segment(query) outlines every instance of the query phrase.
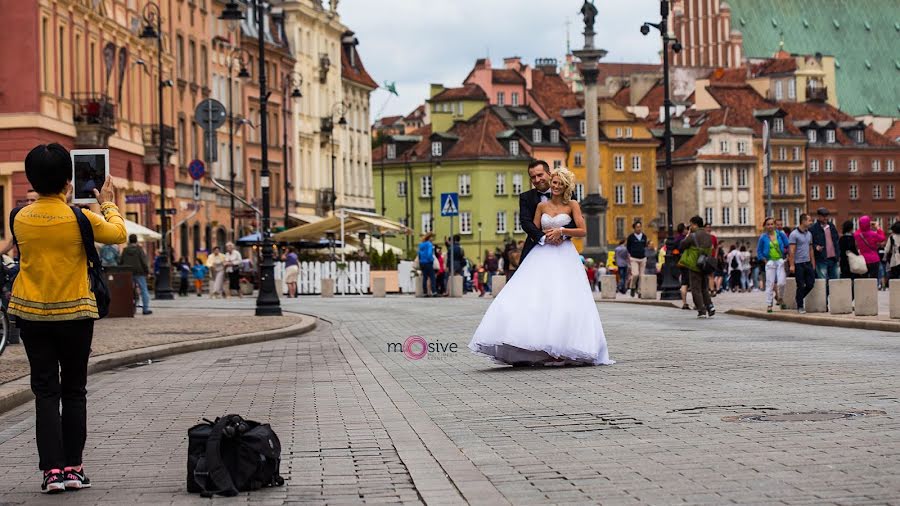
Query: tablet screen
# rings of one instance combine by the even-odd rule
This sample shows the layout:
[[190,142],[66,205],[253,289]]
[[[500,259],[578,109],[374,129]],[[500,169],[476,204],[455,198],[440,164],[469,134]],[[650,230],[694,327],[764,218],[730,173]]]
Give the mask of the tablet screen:
[[73,154],[74,164],[74,180],[73,182],[75,199],[95,199],[94,189],[100,190],[105,182],[106,158],[107,154]]

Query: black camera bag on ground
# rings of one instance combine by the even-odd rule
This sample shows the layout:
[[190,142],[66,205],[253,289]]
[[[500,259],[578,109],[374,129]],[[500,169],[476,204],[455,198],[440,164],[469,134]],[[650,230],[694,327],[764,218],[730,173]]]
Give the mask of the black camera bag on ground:
[[211,497],[216,494],[227,496],[234,496],[241,492],[272,486],[282,486],[285,480],[279,475],[281,447],[279,439],[269,425],[247,420],[232,414],[197,425],[188,430],[187,489],[189,493],[200,493],[204,497]]

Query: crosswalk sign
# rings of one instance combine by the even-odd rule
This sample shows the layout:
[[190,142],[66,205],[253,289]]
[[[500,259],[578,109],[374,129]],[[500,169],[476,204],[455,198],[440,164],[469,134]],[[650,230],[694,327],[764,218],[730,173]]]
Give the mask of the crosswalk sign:
[[441,193],[441,216],[458,216],[459,212],[459,200],[458,193],[454,192],[450,193]]

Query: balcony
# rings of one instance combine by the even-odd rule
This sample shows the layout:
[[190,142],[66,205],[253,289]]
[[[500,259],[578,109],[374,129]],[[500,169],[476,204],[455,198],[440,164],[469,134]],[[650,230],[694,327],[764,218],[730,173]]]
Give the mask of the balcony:
[[[143,130],[143,142],[145,150],[144,161],[146,165],[159,165],[159,147],[160,145],[159,124],[145,126]],[[164,152],[166,158],[177,152],[177,145],[175,142],[175,132],[173,127],[164,124],[163,129],[163,137],[165,141]]]
[[85,93],[73,93],[74,121],[76,129],[76,136],[75,145],[79,148],[107,148],[109,137],[116,132],[116,119],[115,105],[109,97],[101,94]]
[[806,90],[807,101],[823,102],[827,101],[827,88],[823,86],[813,86],[807,85]]

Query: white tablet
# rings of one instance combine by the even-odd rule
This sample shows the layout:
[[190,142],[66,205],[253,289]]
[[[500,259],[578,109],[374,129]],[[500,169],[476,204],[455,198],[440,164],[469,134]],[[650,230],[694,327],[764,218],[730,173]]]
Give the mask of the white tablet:
[[109,176],[109,149],[83,149],[70,151],[73,169],[72,183],[74,188],[73,203],[78,204],[87,204],[96,203],[97,199],[93,191],[95,189],[100,190]]

